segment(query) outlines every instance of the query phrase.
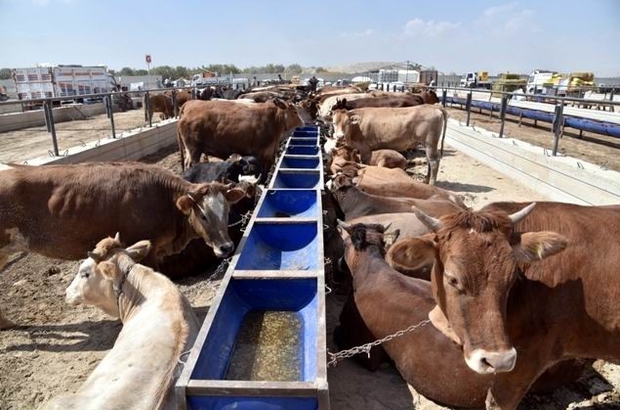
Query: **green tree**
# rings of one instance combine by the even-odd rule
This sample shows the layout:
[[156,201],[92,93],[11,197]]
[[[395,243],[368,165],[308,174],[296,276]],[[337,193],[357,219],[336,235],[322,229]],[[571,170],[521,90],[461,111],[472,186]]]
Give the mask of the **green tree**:
[[159,75],[163,78],[167,78],[174,79],[178,78],[176,75],[176,70],[170,66],[166,65],[162,66],[158,66],[151,69],[151,73],[155,75]]
[[315,69],[316,73],[324,73],[329,71],[322,67],[318,67]]
[[133,69],[129,67],[124,67],[120,70],[119,75],[126,76],[133,76],[135,75]]
[[140,76],[144,76],[148,75],[148,71],[145,69],[139,69],[135,70],[133,75]]
[[1,80],[10,79],[12,78],[12,69],[8,68],[1,68],[0,71],[0,78]]
[[286,71],[291,74],[294,75],[301,74],[303,70],[302,71],[302,67],[298,64],[292,64],[287,67],[286,66]]

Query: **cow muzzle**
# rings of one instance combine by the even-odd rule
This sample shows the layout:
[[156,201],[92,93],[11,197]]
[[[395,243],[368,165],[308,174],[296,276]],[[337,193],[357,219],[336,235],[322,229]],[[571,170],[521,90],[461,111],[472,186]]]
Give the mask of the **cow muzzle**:
[[231,255],[231,254],[234,250],[234,245],[232,242],[228,242],[224,244],[219,246],[215,246],[213,249],[216,256],[220,258],[225,258]]
[[517,357],[516,349],[512,348],[504,351],[491,352],[481,349],[477,349],[465,358],[467,365],[474,371],[480,374],[492,374],[496,373],[509,372],[513,370],[515,366]]

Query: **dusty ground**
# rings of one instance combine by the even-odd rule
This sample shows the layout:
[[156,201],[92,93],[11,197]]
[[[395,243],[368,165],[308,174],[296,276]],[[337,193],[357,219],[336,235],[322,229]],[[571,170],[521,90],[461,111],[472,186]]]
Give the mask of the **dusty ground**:
[[[0,305],[20,327],[0,333],[0,409],[32,409],[48,399],[61,393],[75,391],[111,347],[121,327],[120,322],[113,320],[94,308],[67,306],[63,301],[64,290],[73,277],[77,263],[49,259],[33,254],[14,256],[4,272],[0,276]],[[332,408],[338,410],[377,410],[418,409],[435,410],[443,408],[410,391],[393,367],[386,364],[374,373],[370,373],[349,359],[329,371],[330,392]],[[538,194],[476,161],[448,147],[441,165],[438,185],[463,195],[468,205],[479,207],[494,200],[522,200],[545,199]],[[548,396],[529,395],[519,410],[558,409],[620,409],[620,367],[599,361],[594,372],[577,384],[563,388]],[[203,276],[184,280],[178,284],[194,306],[200,318],[205,316],[220,281],[208,279],[209,272]],[[344,297],[333,293],[327,296],[329,349],[335,351],[331,338]],[[178,172],[179,166],[175,146],[149,159]]]
[[[53,154],[53,144],[51,134],[47,131],[45,126],[41,126],[8,132],[0,133],[0,163],[22,163],[30,159]],[[85,143],[111,138],[111,124],[105,113],[91,117],[55,124],[59,155],[63,156],[67,150]],[[145,126],[144,112],[141,108],[124,112],[114,113],[115,132],[117,137],[123,132]],[[157,114],[153,118],[153,124],[159,120]]]

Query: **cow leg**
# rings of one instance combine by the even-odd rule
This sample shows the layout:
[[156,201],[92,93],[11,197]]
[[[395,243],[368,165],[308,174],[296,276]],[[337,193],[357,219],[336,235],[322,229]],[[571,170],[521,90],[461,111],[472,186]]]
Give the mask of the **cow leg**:
[[11,228],[5,230],[0,236],[0,272],[3,270],[8,261],[9,256],[14,253],[21,252],[29,250],[27,239],[20,233],[18,228]]
[[426,183],[430,185],[435,185],[437,177],[439,166],[439,157],[437,151],[431,147],[426,147],[427,165],[427,174],[425,180]]

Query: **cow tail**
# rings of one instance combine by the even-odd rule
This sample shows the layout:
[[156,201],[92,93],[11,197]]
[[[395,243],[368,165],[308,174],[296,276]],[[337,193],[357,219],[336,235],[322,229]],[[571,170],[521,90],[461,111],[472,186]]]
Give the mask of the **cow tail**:
[[443,154],[444,142],[446,134],[447,128],[448,113],[446,109],[443,107],[439,107],[442,113],[443,119],[444,120],[442,136],[441,142],[440,153],[440,157],[443,158]]
[[178,121],[177,124],[177,140],[179,148],[180,155],[181,167],[182,171],[185,171],[184,156],[185,150],[185,146],[181,133],[180,127]]

